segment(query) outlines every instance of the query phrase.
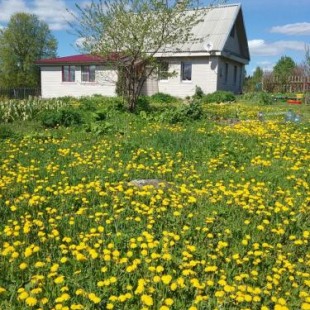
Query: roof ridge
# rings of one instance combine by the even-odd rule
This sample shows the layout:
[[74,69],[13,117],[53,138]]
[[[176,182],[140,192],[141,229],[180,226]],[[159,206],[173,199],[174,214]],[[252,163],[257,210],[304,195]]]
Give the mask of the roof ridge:
[[241,3],[233,3],[229,4],[224,4],[214,5],[198,8],[199,9],[210,9],[223,8],[228,7],[241,6]]

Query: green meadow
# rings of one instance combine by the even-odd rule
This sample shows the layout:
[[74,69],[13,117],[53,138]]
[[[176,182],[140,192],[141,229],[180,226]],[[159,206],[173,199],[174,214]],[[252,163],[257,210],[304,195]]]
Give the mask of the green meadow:
[[[31,99],[24,101],[0,101],[0,309],[77,309],[180,310],[212,309],[225,310],[285,310],[310,309],[310,281],[309,262],[310,212],[309,177],[310,105],[289,105],[283,102],[266,105],[241,99],[232,103],[194,103],[186,105],[179,100],[164,101],[159,98],[141,98],[136,114],[127,112],[121,99],[95,97],[79,99],[65,98],[47,100]],[[150,180],[154,183],[138,186],[133,180]]]

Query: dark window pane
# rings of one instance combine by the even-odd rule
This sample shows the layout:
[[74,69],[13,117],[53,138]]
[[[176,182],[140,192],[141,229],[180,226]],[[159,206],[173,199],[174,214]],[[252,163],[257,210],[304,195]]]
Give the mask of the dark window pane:
[[82,82],[94,82],[95,80],[95,72],[96,66],[94,65],[90,65],[92,66],[82,66],[81,70],[82,78]]
[[89,66],[82,66],[81,69],[81,74],[82,74],[81,78],[82,82],[88,82],[89,80]]
[[225,63],[225,83],[229,82],[228,81],[229,67],[228,63]]
[[73,82],[75,81],[75,66],[70,66],[70,81]]
[[186,80],[190,81],[192,78],[192,64],[187,62],[183,62],[185,63],[182,63],[182,80]]
[[91,82],[95,82],[95,77],[96,67],[97,66],[93,65],[91,67],[90,65],[89,72],[89,81]]
[[67,65],[62,67],[62,81],[65,82],[74,82],[75,80],[75,66],[69,66]]
[[63,81],[65,82],[69,81],[69,66],[63,66]]

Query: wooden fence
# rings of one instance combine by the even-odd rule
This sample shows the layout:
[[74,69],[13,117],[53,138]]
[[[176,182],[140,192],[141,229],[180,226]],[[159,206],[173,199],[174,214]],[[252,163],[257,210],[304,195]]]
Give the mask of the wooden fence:
[[41,95],[41,90],[38,88],[10,88],[12,89],[4,88],[0,88],[0,98],[5,97],[3,98],[16,99],[25,99],[29,97],[30,96],[37,97]]
[[283,79],[271,76],[265,76],[264,75],[262,84],[263,90],[274,92],[286,92],[291,93],[302,92],[300,93],[310,92],[310,77],[296,76],[288,76],[287,78]]

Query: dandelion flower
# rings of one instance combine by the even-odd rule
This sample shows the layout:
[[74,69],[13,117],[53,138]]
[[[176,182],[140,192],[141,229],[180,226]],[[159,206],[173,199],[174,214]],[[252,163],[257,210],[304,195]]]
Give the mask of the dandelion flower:
[[25,301],[28,306],[35,306],[37,303],[37,299],[34,297],[31,296],[27,297]]
[[142,303],[148,306],[152,306],[153,304],[153,300],[151,296],[144,294],[141,296],[141,299]]

